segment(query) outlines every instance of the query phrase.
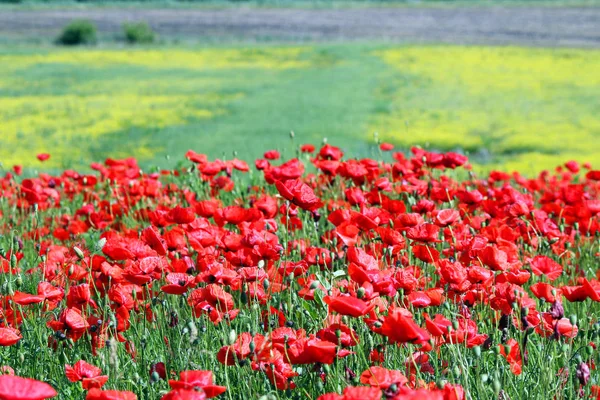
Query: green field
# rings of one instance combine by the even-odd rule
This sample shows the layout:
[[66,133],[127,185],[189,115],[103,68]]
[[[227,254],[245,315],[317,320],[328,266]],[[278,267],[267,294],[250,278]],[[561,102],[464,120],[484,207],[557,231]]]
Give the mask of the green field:
[[36,168],[35,153],[48,152],[53,156],[45,165],[50,168],[80,167],[107,157],[136,156],[144,167],[173,165],[168,156],[177,158],[190,148],[214,157],[237,157],[251,160],[267,149],[289,147],[289,133],[294,130],[297,143],[319,143],[325,138],[360,157],[371,154],[376,132],[379,138],[396,144],[403,150],[414,144],[441,150],[461,150],[469,153],[479,169],[505,168],[534,173],[572,159],[594,162],[600,159],[600,74],[600,51],[590,50],[439,46],[397,46],[362,44],[299,46],[262,46],[120,49],[33,49],[4,50],[0,55],[0,159],[6,169],[17,163]]

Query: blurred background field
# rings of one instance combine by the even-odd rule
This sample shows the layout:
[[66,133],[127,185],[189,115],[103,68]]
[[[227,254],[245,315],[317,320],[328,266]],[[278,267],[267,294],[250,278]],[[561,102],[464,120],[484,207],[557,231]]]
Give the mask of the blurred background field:
[[[593,21],[583,7],[577,10],[582,29],[552,33],[575,46],[531,46],[552,39],[534,24],[530,29],[533,33],[508,40],[504,30],[493,31],[485,41],[471,33],[473,40],[465,40],[460,18],[477,18],[468,6],[450,28],[424,36],[380,37],[366,31],[350,37],[341,26],[337,32],[309,30],[295,38],[280,34],[275,20],[269,37],[247,26],[251,40],[237,40],[229,34],[243,25],[232,25],[210,44],[179,40],[176,35],[194,36],[185,29],[170,37],[164,34],[153,44],[137,47],[125,44],[113,33],[106,13],[91,14],[105,30],[99,32],[99,45],[69,48],[54,45],[55,30],[65,13],[35,14],[47,18],[22,31],[0,27],[0,125],[0,161],[6,170],[16,164],[36,167],[35,154],[45,151],[53,155],[44,168],[80,168],[109,157],[136,156],[144,167],[172,167],[188,149],[223,158],[239,157],[251,161],[267,149],[291,148],[289,132],[294,131],[296,144],[322,142],[324,138],[359,157],[371,156],[376,140],[389,141],[403,151],[416,144],[434,150],[466,152],[478,170],[503,169],[533,174],[572,159],[599,164],[600,154],[600,51],[594,48],[599,39],[584,30]],[[0,20],[27,21],[27,11],[0,11]],[[450,34],[450,43],[431,43],[443,32]],[[562,21],[570,8],[548,11]],[[504,8],[497,11],[502,18],[511,19]],[[188,22],[188,29],[200,29],[196,23]],[[306,33],[317,32],[321,37],[306,37]],[[209,37],[212,30],[195,32]]]

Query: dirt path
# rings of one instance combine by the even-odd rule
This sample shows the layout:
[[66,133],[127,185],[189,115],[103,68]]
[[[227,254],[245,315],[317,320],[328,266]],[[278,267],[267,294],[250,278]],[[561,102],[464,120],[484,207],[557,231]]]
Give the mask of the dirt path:
[[262,9],[236,8],[219,10],[179,9],[148,9],[144,10],[126,9],[16,11],[0,11],[0,37],[6,41],[25,39],[54,38],[63,26],[71,20],[83,18],[92,20],[98,25],[100,33],[106,35],[116,35],[125,21],[146,21],[164,38],[180,38],[189,40],[234,41],[302,41],[381,40],[397,42],[434,42],[480,44],[506,44],[548,46],[600,47],[600,8],[469,7],[465,8],[379,8],[318,10],[308,9]]

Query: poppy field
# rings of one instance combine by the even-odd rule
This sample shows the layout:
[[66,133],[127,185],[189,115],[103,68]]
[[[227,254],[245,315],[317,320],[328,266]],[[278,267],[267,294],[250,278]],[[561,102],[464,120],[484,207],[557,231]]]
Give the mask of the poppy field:
[[[288,154],[270,149],[250,164],[238,159],[215,159],[189,149],[178,168],[145,173],[134,158],[110,159],[90,165],[92,173],[70,170],[26,176],[19,165],[0,177],[0,399],[21,400],[62,399],[114,400],[119,399],[201,400],[211,398],[348,400],[575,399],[600,398],[598,360],[600,281],[600,171],[590,164],[571,161],[533,177],[496,171],[481,176],[474,172],[466,156],[452,152],[440,153],[413,147],[410,153],[397,152],[389,142],[375,145],[373,158],[353,159],[334,145],[297,144],[292,134]],[[40,152],[35,163],[49,162],[54,155]]]

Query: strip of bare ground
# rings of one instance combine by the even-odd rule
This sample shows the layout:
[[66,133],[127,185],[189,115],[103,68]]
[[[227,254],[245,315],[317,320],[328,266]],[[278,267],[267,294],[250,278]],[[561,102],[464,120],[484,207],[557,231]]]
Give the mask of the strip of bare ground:
[[57,36],[63,26],[73,19],[89,19],[97,24],[100,34],[115,35],[120,32],[122,24],[129,21],[146,21],[164,38],[183,38],[200,41],[209,38],[213,41],[317,41],[345,41],[378,40],[397,42],[413,42],[468,44],[502,44],[552,46],[600,47],[600,7],[524,7],[374,8],[347,9],[273,9],[233,8],[216,10],[196,9],[99,9],[77,10],[36,10],[32,11],[0,10],[0,39],[18,41],[23,39],[50,38]]

